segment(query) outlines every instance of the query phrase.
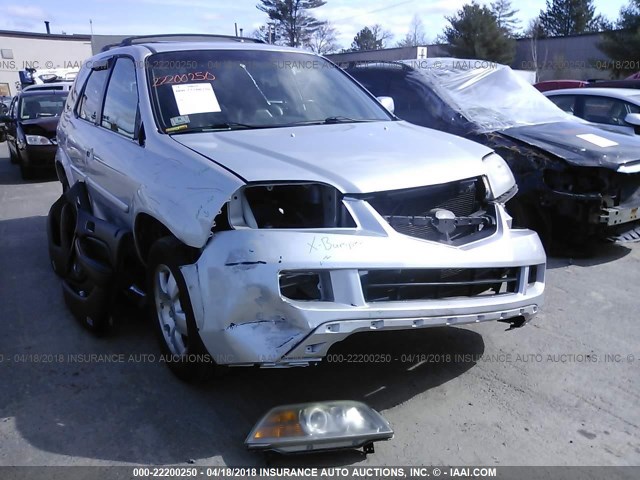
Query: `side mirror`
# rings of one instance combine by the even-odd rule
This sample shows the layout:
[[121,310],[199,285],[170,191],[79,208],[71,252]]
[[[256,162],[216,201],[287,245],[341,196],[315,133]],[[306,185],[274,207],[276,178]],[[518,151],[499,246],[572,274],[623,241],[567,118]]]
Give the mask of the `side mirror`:
[[381,97],[377,97],[377,99],[383,107],[389,111],[390,113],[394,113],[395,108],[394,101],[392,97],[384,96],[379,96]]
[[640,126],[640,113],[628,113],[625,118],[625,122],[632,126],[636,127]]

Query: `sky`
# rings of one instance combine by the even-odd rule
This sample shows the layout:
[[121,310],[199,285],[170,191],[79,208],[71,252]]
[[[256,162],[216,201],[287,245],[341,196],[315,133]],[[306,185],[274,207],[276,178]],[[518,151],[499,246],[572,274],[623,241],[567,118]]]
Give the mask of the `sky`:
[[[90,19],[94,34],[126,34],[135,35],[163,33],[210,33],[234,35],[234,23],[244,30],[244,36],[250,36],[255,29],[266,22],[267,16],[256,8],[257,0],[136,0],[132,1],[110,0],[57,0],[32,0],[28,2],[0,0],[0,29],[45,33],[44,21],[49,19],[52,33],[91,34]],[[356,33],[363,27],[377,24],[394,34],[389,46],[402,39],[407,32],[413,16],[417,14],[424,24],[428,40],[433,41],[447,23],[445,16],[452,15],[470,0],[327,0],[326,5],[312,11],[317,18],[330,21],[338,30],[338,43],[345,48],[349,47]],[[545,0],[512,0],[512,6],[519,11],[517,15],[523,27],[545,7]],[[627,4],[629,0],[594,0],[597,12],[612,20],[617,18],[621,7]],[[489,0],[478,0],[482,4],[490,4]]]

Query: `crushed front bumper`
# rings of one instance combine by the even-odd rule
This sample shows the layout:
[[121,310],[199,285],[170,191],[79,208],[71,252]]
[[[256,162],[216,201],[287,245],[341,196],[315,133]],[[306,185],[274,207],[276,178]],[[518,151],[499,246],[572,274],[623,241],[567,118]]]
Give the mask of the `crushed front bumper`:
[[[410,329],[474,323],[495,320],[530,320],[537,312],[543,301],[546,256],[536,233],[528,230],[510,230],[503,208],[498,206],[498,228],[490,237],[459,247],[408,237],[383,226],[339,231],[262,230],[246,229],[216,233],[196,263],[181,268],[188,286],[195,317],[202,341],[217,363],[232,365],[297,366],[320,361],[332,345],[357,331]],[[363,272],[380,271],[435,271],[447,271],[469,269],[504,269],[514,274],[512,288],[503,294],[457,295],[453,297],[394,301],[368,298],[363,285]],[[332,293],[329,300],[304,300],[287,298],[282,291],[279,278],[283,271],[320,272],[328,279]],[[448,282],[440,282],[442,288],[449,288]]]

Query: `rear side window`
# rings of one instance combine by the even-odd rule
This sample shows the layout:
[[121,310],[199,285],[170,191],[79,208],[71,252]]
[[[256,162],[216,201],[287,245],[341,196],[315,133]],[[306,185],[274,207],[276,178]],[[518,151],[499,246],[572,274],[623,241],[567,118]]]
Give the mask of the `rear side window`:
[[138,95],[135,68],[133,61],[127,58],[119,58],[116,62],[113,72],[108,84],[102,116],[101,126],[131,139],[135,138],[134,137],[138,103]]
[[371,93],[376,96],[389,96],[389,77],[390,79],[389,71],[381,70],[383,71],[364,68],[346,70]]
[[584,101],[584,109],[583,118],[588,121],[596,123],[600,123],[614,125],[625,125],[624,119],[627,113],[625,102],[621,100],[605,97],[587,96]]
[[102,104],[102,96],[107,79],[110,70],[106,69],[104,70],[96,70],[92,71],[87,82],[80,100],[77,112],[82,119],[95,123],[98,117],[101,104]]

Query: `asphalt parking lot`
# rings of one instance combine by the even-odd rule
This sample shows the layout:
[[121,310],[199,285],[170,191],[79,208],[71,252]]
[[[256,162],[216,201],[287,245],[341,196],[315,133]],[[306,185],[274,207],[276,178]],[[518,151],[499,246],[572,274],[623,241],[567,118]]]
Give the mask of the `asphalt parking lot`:
[[180,383],[157,359],[160,354],[143,312],[122,304],[118,309],[116,332],[107,338],[94,338],[78,325],[64,307],[60,284],[48,262],[45,221],[49,206],[60,195],[60,184],[50,178],[26,183],[20,179],[18,168],[9,163],[6,144],[0,144],[0,355],[0,465],[90,465],[139,464],[263,465],[264,457],[244,451],[243,440],[260,415],[277,404],[328,399],[360,399],[382,412],[395,428],[395,439],[376,445],[376,453],[367,457],[351,452],[294,459],[296,464],[351,465],[640,465],[640,244],[621,246],[603,245],[598,255],[587,259],[549,258],[546,306],[530,325],[509,332],[504,324],[492,323],[466,328],[444,328],[383,335],[363,334],[346,341],[336,349],[348,359],[350,353],[385,353],[394,359],[386,363],[325,363],[314,368],[283,370],[240,369],[207,385],[195,387]]

